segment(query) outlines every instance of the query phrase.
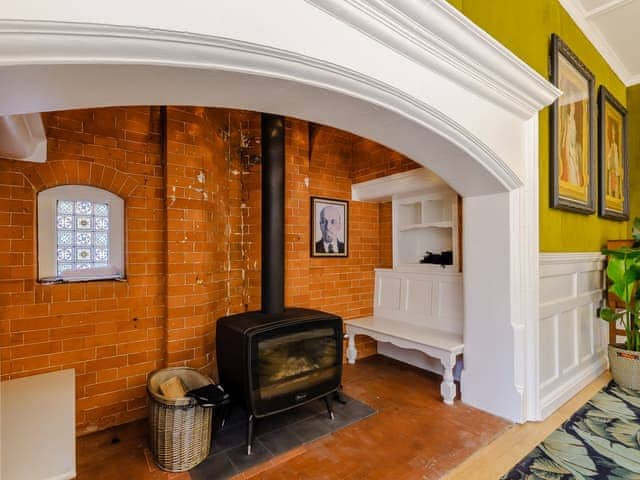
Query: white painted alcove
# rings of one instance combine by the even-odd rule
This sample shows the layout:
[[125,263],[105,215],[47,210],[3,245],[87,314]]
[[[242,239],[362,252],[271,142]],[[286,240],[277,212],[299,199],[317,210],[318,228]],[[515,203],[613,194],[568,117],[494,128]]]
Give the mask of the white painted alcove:
[[293,0],[273,2],[238,0],[163,2],[113,0],[107,3],[25,0],[7,3],[0,14],[0,115],[115,105],[197,105],[247,109],[287,115],[347,130],[395,149],[435,172],[464,197],[464,251],[465,369],[462,375],[462,401],[517,422],[539,418],[538,363],[538,111],[553,101],[559,91],[442,0]]

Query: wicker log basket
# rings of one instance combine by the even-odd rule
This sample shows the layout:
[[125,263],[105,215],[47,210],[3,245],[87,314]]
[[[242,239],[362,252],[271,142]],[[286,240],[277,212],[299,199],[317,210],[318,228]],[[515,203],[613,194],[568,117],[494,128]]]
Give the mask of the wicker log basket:
[[194,369],[183,367],[176,367],[153,371],[148,375],[147,388],[149,396],[149,420],[151,449],[156,462],[161,469],[171,472],[183,472],[195,467],[207,457],[210,451],[212,409],[199,407],[195,399],[188,397],[169,399],[160,394],[159,385],[172,377],[176,376],[180,378],[187,390],[198,388],[213,383],[211,379]]

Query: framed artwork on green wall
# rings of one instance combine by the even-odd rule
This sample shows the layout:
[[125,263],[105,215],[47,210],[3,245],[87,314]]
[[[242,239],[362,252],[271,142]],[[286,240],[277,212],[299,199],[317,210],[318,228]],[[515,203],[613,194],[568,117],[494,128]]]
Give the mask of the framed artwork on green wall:
[[599,132],[598,136],[599,146],[599,215],[604,218],[623,221],[629,220],[629,172],[626,139],[627,135],[626,116],[627,111],[604,86],[600,86],[598,98],[599,123]]
[[555,33],[552,37],[551,60],[551,82],[562,91],[562,95],[552,104],[551,115],[551,140],[550,201],[551,207],[586,214],[595,213],[595,111],[594,76],[590,71]]

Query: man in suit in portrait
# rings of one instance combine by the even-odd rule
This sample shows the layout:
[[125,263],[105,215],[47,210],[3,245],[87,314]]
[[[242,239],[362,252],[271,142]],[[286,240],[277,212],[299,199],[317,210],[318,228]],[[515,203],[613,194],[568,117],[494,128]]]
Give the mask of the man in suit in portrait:
[[343,219],[339,208],[335,206],[325,206],[320,213],[320,229],[323,237],[315,243],[315,253],[344,253],[345,243],[338,240],[338,236],[343,227]]

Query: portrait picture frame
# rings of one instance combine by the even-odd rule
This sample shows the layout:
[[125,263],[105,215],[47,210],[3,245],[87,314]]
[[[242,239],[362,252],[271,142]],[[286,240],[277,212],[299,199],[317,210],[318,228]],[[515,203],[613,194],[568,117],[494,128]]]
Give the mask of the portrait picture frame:
[[310,245],[311,257],[343,258],[348,256],[349,241],[348,237],[349,217],[349,201],[343,200],[312,196],[310,202],[311,212]]
[[595,213],[596,184],[595,99],[595,78],[592,73],[557,35],[553,33],[551,43],[551,79],[553,84],[564,93],[552,104],[550,128],[551,141],[550,184],[550,207],[585,214]]
[[600,86],[598,96],[598,150],[599,166],[598,170],[599,186],[599,217],[619,221],[625,221],[629,219],[629,172],[627,138],[627,110],[611,93],[606,87]]

